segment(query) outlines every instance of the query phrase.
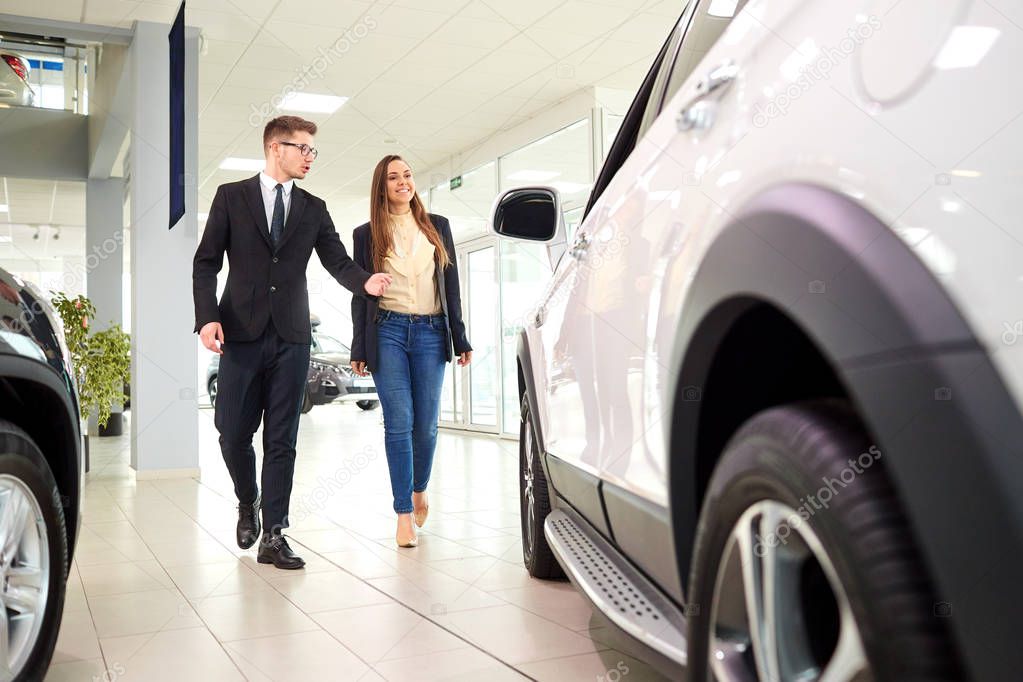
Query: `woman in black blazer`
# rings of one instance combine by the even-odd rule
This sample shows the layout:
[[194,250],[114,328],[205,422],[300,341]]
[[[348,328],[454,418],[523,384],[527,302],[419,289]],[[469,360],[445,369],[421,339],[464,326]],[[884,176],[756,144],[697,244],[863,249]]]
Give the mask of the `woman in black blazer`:
[[352,299],[353,339],[351,347],[351,366],[361,377],[372,371],[384,416],[385,447],[390,473],[394,510],[398,516],[396,543],[401,547],[414,547],[419,543],[413,525],[423,526],[428,512],[426,493],[436,445],[440,400],[445,364],[458,354],[458,365],[468,365],[472,355],[462,319],[456,256],[449,223],[445,217],[427,213],[416,191],[411,169],[401,157],[388,154],[377,165],[373,175],[370,206],[371,221],[354,229],[354,261],[363,267],[372,262],[394,279],[382,296]]

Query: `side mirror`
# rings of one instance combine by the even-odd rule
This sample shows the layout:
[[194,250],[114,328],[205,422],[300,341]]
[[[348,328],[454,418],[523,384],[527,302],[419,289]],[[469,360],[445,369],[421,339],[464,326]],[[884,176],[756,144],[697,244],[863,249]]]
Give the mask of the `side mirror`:
[[555,189],[541,186],[515,188],[504,192],[495,201],[491,215],[491,223],[493,231],[502,238],[520,241],[547,243],[548,256],[553,270],[566,248],[566,231],[559,192]]

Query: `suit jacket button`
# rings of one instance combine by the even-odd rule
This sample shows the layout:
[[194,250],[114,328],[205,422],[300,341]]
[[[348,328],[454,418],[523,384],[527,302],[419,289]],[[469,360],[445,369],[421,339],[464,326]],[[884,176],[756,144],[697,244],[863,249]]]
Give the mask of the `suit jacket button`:
[[270,289],[271,292],[276,292],[276,288],[275,286],[271,286]]
[[273,257],[272,260],[273,263],[278,263],[279,259],[277,257]]

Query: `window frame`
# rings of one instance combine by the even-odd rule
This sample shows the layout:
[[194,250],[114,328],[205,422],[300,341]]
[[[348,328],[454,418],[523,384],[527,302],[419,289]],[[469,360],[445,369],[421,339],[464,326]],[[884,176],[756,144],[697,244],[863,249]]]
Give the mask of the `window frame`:
[[[690,31],[693,27],[693,22],[701,15],[700,10],[706,8],[707,15],[712,5],[712,0],[698,0],[694,5],[683,39],[679,43],[661,94],[661,101],[658,108],[658,114],[692,74],[695,68],[691,69],[680,82],[676,84],[674,90],[669,94],[669,86],[676,82],[676,73],[679,67],[679,62],[682,56],[682,47]],[[727,23],[724,29],[712,45],[716,44],[728,27],[745,8],[750,0],[738,0],[733,15],[727,18]]]
[[[670,77],[678,51],[684,40],[699,0],[695,0],[684,8],[643,80],[623,120],[618,133],[595,180],[590,196],[586,204],[580,224],[585,221],[592,208],[621,167],[631,154],[646,128],[647,113],[651,104],[655,102],[658,114],[663,103],[663,87]],[[667,69],[662,69],[670,53],[671,59]],[[668,72],[663,82],[660,75],[664,72]],[[656,113],[650,120],[656,119]]]

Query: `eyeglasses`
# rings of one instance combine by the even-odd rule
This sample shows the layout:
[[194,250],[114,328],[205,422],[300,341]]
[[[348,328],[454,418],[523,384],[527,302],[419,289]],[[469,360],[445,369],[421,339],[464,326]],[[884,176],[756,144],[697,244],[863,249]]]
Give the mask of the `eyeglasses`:
[[302,155],[305,156],[311,155],[314,160],[318,155],[318,150],[305,144],[299,144],[278,140],[279,145],[280,144],[291,146],[297,148]]

